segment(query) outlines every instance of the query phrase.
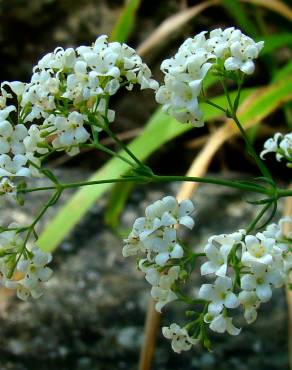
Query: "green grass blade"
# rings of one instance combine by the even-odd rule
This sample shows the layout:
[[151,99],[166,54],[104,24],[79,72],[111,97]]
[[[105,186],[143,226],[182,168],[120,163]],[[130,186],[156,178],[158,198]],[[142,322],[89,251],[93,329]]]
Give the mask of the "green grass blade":
[[276,33],[278,34],[274,34],[265,36],[261,36],[256,39],[259,41],[265,41],[265,45],[261,52],[261,55],[265,55],[270,54],[276,50],[277,49],[284,46],[291,46],[292,44],[292,33]]
[[239,27],[249,35],[249,36],[254,37],[258,34],[257,30],[253,23],[247,15],[246,15],[244,6],[237,0],[222,0],[222,4],[236,22]]
[[120,216],[123,210],[129,196],[133,188],[134,183],[116,183],[113,187],[109,196],[104,216],[105,224],[111,228],[115,232],[119,233],[120,227],[119,228],[120,220]]
[[280,69],[277,72],[274,76],[273,81],[274,82],[280,82],[287,77],[292,76],[292,60],[287,63]]
[[110,41],[125,42],[128,38],[134,26],[136,17],[136,13],[140,5],[140,0],[127,0],[125,5],[111,33],[110,37]]

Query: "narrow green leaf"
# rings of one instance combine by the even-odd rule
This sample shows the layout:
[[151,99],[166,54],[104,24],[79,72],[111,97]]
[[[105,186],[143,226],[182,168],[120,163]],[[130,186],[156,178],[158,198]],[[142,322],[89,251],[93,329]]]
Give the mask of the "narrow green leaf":
[[119,229],[119,219],[122,211],[130,193],[133,188],[133,183],[116,183],[113,187],[109,196],[105,214],[105,221],[106,225],[115,230]]
[[280,106],[286,102],[292,100],[292,78],[288,78],[280,83],[271,84],[264,92],[259,94],[247,111],[240,115],[240,119],[244,122],[247,122],[252,120],[259,122],[265,117],[275,110]]
[[[282,68],[278,70],[274,76],[273,80],[274,82],[278,82],[282,81],[287,77],[292,76],[292,61],[287,62]],[[292,129],[292,104],[291,102],[287,102],[283,107],[285,117],[285,121],[290,129]]]
[[274,34],[265,36],[256,37],[258,41],[264,41],[265,45],[261,52],[261,55],[271,54],[273,51],[279,48],[284,46],[288,46],[292,45],[292,33],[280,33],[282,34],[276,33],[278,34]]
[[253,23],[247,15],[246,15],[244,6],[237,0],[222,0],[222,4],[236,22],[239,27],[246,32],[250,36],[254,37],[256,36],[258,32]]
[[135,23],[136,13],[140,5],[140,0],[127,0],[121,13],[111,33],[110,38],[111,41],[123,42],[127,41],[128,38],[130,34],[133,29]]
[[292,76],[292,60],[291,60],[282,67],[282,68],[278,70],[276,74],[274,75],[273,82],[277,82],[284,81],[282,80],[289,76]]

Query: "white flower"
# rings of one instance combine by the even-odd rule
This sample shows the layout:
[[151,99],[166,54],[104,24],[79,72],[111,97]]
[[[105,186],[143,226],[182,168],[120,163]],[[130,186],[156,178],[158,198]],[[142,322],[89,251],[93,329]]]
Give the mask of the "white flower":
[[0,182],[0,192],[5,194],[9,196],[15,196],[16,194],[16,188],[17,188],[15,184],[7,178],[5,177],[6,178],[2,178]]
[[151,235],[145,238],[143,242],[147,250],[152,251],[157,254],[155,258],[155,262],[160,266],[164,266],[170,258],[182,258],[184,254],[183,249],[177,241],[176,230],[173,228],[165,228],[163,231],[161,237],[158,233],[157,237],[156,234]]
[[248,291],[254,291],[261,302],[266,302],[270,300],[272,296],[272,286],[278,287],[282,286],[284,281],[283,276],[279,270],[270,268],[262,264],[256,264],[251,269],[251,273],[246,274],[241,277],[241,289]]
[[28,132],[26,128],[23,124],[19,124],[14,126],[7,120],[2,120],[4,121],[0,121],[0,154],[5,154],[9,153],[18,154],[25,154],[25,147],[23,143],[23,139],[27,136]]
[[192,38],[187,39],[180,47],[176,54],[172,58],[164,60],[161,65],[161,69],[164,74],[164,84],[160,86],[156,93],[156,98],[157,102],[163,105],[163,111],[173,116],[180,122],[192,123],[196,127],[200,127],[204,125],[203,115],[198,104],[198,97],[200,96],[203,83],[205,76],[215,63],[216,67],[223,65],[227,71],[234,70],[238,70],[246,74],[251,74],[254,70],[254,64],[253,60],[257,58],[263,46],[263,42],[255,42],[240,31],[233,28],[228,28],[224,30],[219,28],[210,32],[209,38],[206,37],[207,32],[203,31],[192,39]]
[[232,282],[231,278],[227,277],[218,277],[214,284],[203,284],[199,291],[199,297],[206,300],[210,302],[208,306],[208,312],[213,315],[217,315],[222,312],[224,307],[229,308],[236,308],[239,304],[238,298],[236,296],[232,291]]
[[264,149],[261,153],[260,155],[263,160],[264,156],[268,153],[272,153],[272,152],[276,153],[276,159],[279,161],[285,158],[288,162],[292,162],[292,133],[289,133],[285,135],[283,135],[280,133],[276,133],[273,138],[269,138],[264,144]]
[[4,84],[3,82],[1,85],[0,105],[0,109],[5,109],[7,102],[7,98],[12,98],[12,95],[9,93],[3,88]]
[[215,332],[222,333],[223,333],[227,331],[229,334],[234,336],[239,334],[241,331],[241,329],[235,327],[232,322],[232,318],[225,315],[226,314],[221,314],[216,316],[212,316],[212,314],[208,313],[204,316],[204,320],[206,323],[210,323],[209,328]]
[[31,173],[31,171],[26,167],[25,166],[27,163],[27,157],[21,154],[17,154],[12,158],[6,154],[1,154],[0,157],[0,177],[7,176],[19,176],[30,177]]
[[230,46],[231,57],[227,58],[224,63],[226,70],[240,70],[244,73],[249,75],[253,73],[255,68],[253,60],[257,58],[260,52],[264,45],[263,41],[256,43],[250,38],[244,35],[242,35],[240,39],[232,42]]
[[161,312],[161,310],[166,304],[171,302],[177,299],[177,295],[171,290],[172,286],[179,276],[180,268],[179,266],[173,266],[168,270],[167,274],[164,274],[160,276],[159,282],[157,286],[153,286],[151,290],[151,294],[152,298],[156,301],[156,303],[155,307],[156,311]]
[[122,251],[123,256],[126,257],[136,255],[147,250],[146,249],[141,239],[140,235],[145,229],[145,218],[143,217],[139,217],[141,218],[136,219],[134,223],[133,228],[127,239],[122,240],[125,244]]
[[[14,93],[15,93],[17,97],[20,97],[23,93],[25,89],[26,85],[25,83],[18,81],[11,81],[13,82],[4,81],[1,85],[3,88],[6,85],[10,87],[13,92]],[[11,97],[10,93],[9,96],[10,97]]]
[[209,238],[208,242],[204,249],[204,251],[209,261],[205,262],[201,267],[201,274],[204,275],[214,273],[218,276],[225,276],[227,271],[227,267],[228,257],[231,250],[235,245],[241,243],[241,239],[245,232],[244,230],[240,230],[239,232],[231,234],[223,234]]
[[238,298],[241,305],[243,306],[244,310],[244,317],[248,324],[249,324],[255,321],[257,317],[257,310],[260,305],[260,301],[258,297],[254,291],[248,291],[244,290],[239,293]]
[[42,137],[42,133],[40,127],[37,125],[31,125],[28,131],[28,135],[24,138],[23,143],[27,152],[34,153],[44,154],[48,152],[48,148],[45,147],[46,142],[44,137]]
[[[290,216],[286,216],[288,217],[284,217],[279,220],[278,224],[274,223],[267,226],[266,230],[263,231],[263,235],[268,238],[272,238],[276,240],[276,243],[277,247],[281,249],[281,251],[287,251],[289,246],[292,242],[292,217]],[[285,229],[287,225],[287,232]]]
[[52,274],[52,270],[45,265],[51,262],[52,258],[51,254],[43,252],[36,247],[33,247],[31,251],[32,256],[28,260],[22,256],[17,265],[17,269],[23,276],[23,278],[19,280],[12,280],[6,279],[4,284],[7,288],[11,289],[15,289],[19,298],[23,300],[27,300],[31,296],[36,299],[40,297],[43,293],[43,283],[47,282],[50,278]]
[[134,223],[133,228],[127,239],[123,240],[125,244],[122,252],[125,257],[142,253],[146,253],[148,260],[161,266],[165,266],[169,259],[178,259],[183,257],[184,253],[183,247],[177,241],[176,229],[173,227],[179,225],[183,225],[189,228],[193,228],[194,221],[190,215],[193,211],[194,207],[190,200],[184,200],[180,203],[173,197],[169,196],[155,202],[147,207],[145,211],[145,217],[138,218]]
[[151,219],[157,222],[157,226],[173,226],[177,224],[183,225],[190,229],[192,229],[194,225],[194,222],[191,216],[190,216],[194,209],[193,203],[188,199],[184,200],[179,203],[175,198],[171,196],[167,196],[162,199],[155,202],[151,205],[146,208],[145,212],[146,218]]
[[76,58],[74,49],[70,48],[64,50],[63,48],[59,47],[55,49],[53,53],[49,53],[44,56],[38,63],[34,68],[34,70],[40,70],[44,69],[55,70],[62,70],[65,68],[72,68],[75,62]]
[[252,266],[259,263],[265,265],[271,265],[273,262],[273,258],[272,254],[275,247],[275,239],[265,237],[263,233],[258,233],[256,236],[248,235],[245,237],[242,257],[241,262],[246,266]]
[[162,328],[162,332],[165,338],[170,339],[171,339],[171,344],[173,351],[177,353],[181,353],[181,351],[185,351],[189,350],[192,346],[198,343],[198,339],[197,339],[190,337],[186,329],[182,328],[178,325],[174,323],[168,327],[164,327]]
[[[89,139],[90,135],[83,126],[85,117],[81,114],[77,112],[71,112],[68,117],[64,117],[60,116],[55,117],[54,126],[57,130],[57,138],[53,140],[52,144],[54,148],[59,149],[66,149],[69,155],[73,155],[79,152],[78,145],[84,143]],[[75,146],[75,148],[71,147]]]
[[146,266],[148,265],[144,263],[147,262],[147,259],[141,259],[139,262],[139,269],[145,273],[145,278],[148,283],[153,286],[158,286],[159,284],[160,279],[161,275],[158,271],[155,265]]
[[290,134],[286,134],[283,139],[280,143],[278,153],[279,151],[279,156],[285,157],[287,160],[291,162],[292,160],[292,133],[288,133]]

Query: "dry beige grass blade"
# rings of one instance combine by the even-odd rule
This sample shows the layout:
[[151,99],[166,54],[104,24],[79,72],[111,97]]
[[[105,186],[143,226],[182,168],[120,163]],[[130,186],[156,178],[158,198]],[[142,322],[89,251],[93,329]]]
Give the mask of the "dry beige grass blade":
[[144,340],[140,355],[139,364],[139,370],[150,370],[155,350],[157,336],[160,326],[161,320],[161,316],[155,309],[155,302],[151,297],[149,300],[146,317],[144,329]]
[[220,3],[220,0],[208,0],[184,10],[175,15],[172,16],[163,21],[137,49],[137,53],[141,56],[152,50],[155,46],[160,45],[172,34],[181,28],[185,24],[197,15],[209,7]]
[[287,5],[281,1],[279,0],[241,0],[241,2],[245,2],[250,3],[267,8],[281,15],[291,21],[292,19],[292,9]]
[[[286,296],[288,308],[288,337],[289,353],[289,357],[290,369],[292,370],[292,290],[287,288],[286,292]],[[291,216],[292,214],[292,197],[287,197],[285,203],[284,212],[283,216]],[[288,229],[290,225],[286,223],[285,225],[286,229],[285,231],[287,232],[291,231],[289,230]]]

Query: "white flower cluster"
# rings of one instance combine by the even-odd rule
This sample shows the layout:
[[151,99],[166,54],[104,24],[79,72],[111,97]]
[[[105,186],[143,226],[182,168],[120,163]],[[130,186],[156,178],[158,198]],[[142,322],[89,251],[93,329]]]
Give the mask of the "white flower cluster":
[[[78,153],[80,145],[88,141],[92,131],[100,131],[103,123],[114,121],[114,112],[108,106],[110,97],[115,94],[122,85],[131,90],[135,84],[140,85],[141,89],[151,88],[155,90],[159,87],[157,82],[151,78],[151,72],[134,50],[125,44],[115,42],[109,43],[106,36],[100,36],[92,46],[81,46],[75,49],[71,48],[66,49],[58,48],[52,53],[45,55],[34,68],[30,83],[15,82],[5,82],[1,84],[0,107],[0,177],[7,176],[23,176],[27,177],[40,175],[38,168],[41,164],[41,157],[54,150],[63,150],[72,155]],[[9,102],[14,103],[17,98],[17,107]]]
[[[10,230],[0,233],[0,251],[1,255],[0,264],[0,280],[2,285],[10,289],[15,289],[19,298],[26,301],[30,296],[35,299],[40,297],[43,293],[44,283],[48,281],[52,274],[52,270],[46,265],[52,261],[52,257],[50,253],[42,252],[39,248],[35,246],[29,250],[23,250],[23,239],[16,230],[18,227],[17,223],[9,225]],[[13,272],[11,277],[11,271]]]
[[163,111],[173,116],[179,121],[184,123],[188,122],[193,124],[197,127],[204,126],[203,115],[198,103],[198,98],[201,92],[203,81],[208,71],[214,66],[223,70],[221,71],[239,71],[245,74],[252,74],[255,68],[253,60],[257,58],[264,44],[263,42],[256,42],[249,37],[245,35],[239,30],[232,27],[224,30],[220,28],[211,31],[208,38],[206,36],[207,32],[205,30],[193,38],[189,38],[183,42],[175,56],[162,62],[161,67],[162,72],[165,74],[164,83],[158,90],[156,94],[156,98],[157,102],[163,105]]
[[246,235],[244,230],[240,230],[235,234],[212,236],[205,247],[205,251],[208,261],[201,266],[201,275],[214,273],[217,277],[213,284],[202,284],[198,296],[208,302],[208,312],[203,319],[213,331],[221,333],[227,332],[232,335],[238,335],[241,331],[232,324],[232,317],[228,317],[228,309],[233,309],[241,306],[244,310],[244,317],[248,324],[256,320],[257,310],[261,304],[271,299],[273,288],[278,288],[287,282],[289,272],[292,265],[290,249],[292,245],[292,232],[285,234],[283,226],[286,222],[292,225],[292,216],[281,219],[279,223],[270,225],[261,233],[254,235]]
[[184,250],[177,237],[177,226],[183,225],[190,229],[194,226],[194,221],[191,216],[194,209],[193,203],[189,200],[184,200],[179,203],[174,197],[168,196],[155,202],[147,207],[145,211],[145,217],[138,218],[134,223],[133,228],[127,239],[124,240],[123,255],[125,257],[136,255],[143,256],[139,261],[139,267],[145,274],[146,280],[152,285],[151,294],[156,303],[156,309],[159,313],[164,305],[178,298],[172,288],[175,282],[179,279],[180,271],[179,261],[184,255]]
[[264,159],[264,156],[268,153],[276,153],[276,160],[281,161],[284,157],[288,162],[292,163],[292,133],[287,133],[289,134],[284,135],[280,133],[276,133],[273,138],[269,138],[264,144],[264,149],[261,153],[261,158]]

